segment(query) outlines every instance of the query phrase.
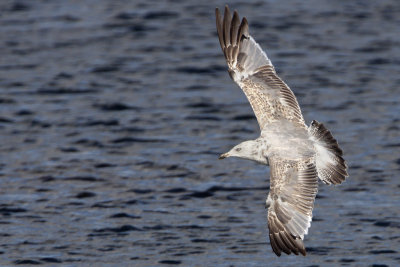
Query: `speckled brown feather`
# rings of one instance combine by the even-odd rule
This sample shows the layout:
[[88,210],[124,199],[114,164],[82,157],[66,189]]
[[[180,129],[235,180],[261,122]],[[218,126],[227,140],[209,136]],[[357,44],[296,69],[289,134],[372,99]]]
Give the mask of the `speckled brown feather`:
[[[306,128],[298,103],[295,96],[288,86],[283,82],[276,73],[272,64],[267,60],[263,66],[253,70],[247,68],[249,57],[243,47],[244,42],[248,42],[249,36],[248,23],[246,18],[243,18],[239,26],[239,14],[235,11],[232,19],[228,6],[225,6],[225,12],[222,20],[218,8],[216,10],[216,23],[220,44],[225,56],[229,69],[230,76],[237,82],[244,92],[252,107],[261,129],[263,129],[268,124],[274,122],[283,118],[293,122],[303,128]],[[242,79],[236,81],[235,76],[243,75]],[[259,47],[256,43],[251,46]]]
[[[305,256],[306,251],[301,237],[307,232],[311,220],[314,201],[318,190],[318,181],[316,168],[314,162],[314,158],[302,159],[295,161],[287,160],[275,157],[270,159],[271,175],[271,181],[269,197],[271,200],[271,204],[268,210],[268,224],[271,246],[276,255],[280,256],[282,252],[289,254],[293,253],[297,255],[300,253]],[[298,218],[300,217],[307,219],[306,223]]]
[[286,119],[298,125],[302,128],[306,128],[302,114],[296,98],[293,93],[289,88],[276,74],[273,66],[267,65],[261,68],[260,68],[251,76],[242,80],[242,89],[247,97],[256,115],[261,129],[272,123],[282,119]]

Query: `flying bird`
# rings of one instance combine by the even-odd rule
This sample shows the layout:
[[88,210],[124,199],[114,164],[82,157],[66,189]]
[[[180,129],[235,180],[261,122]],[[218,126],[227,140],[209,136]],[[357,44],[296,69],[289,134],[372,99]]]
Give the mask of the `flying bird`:
[[240,21],[237,11],[231,16],[229,8],[225,5],[224,18],[216,7],[216,23],[219,41],[227,63],[229,75],[240,87],[246,96],[256,116],[261,132],[260,137],[254,140],[245,141],[235,146],[228,152],[221,155],[220,159],[231,157],[237,157],[255,161],[270,167],[270,190],[265,204],[268,209],[268,223],[270,244],[275,254],[279,257],[283,251],[287,254],[306,255],[306,250],[303,241],[311,224],[314,201],[318,190],[318,177],[326,184],[340,185],[348,176],[346,163],[337,141],[323,124],[313,120],[309,127],[305,123],[297,99],[289,87],[277,74],[269,58],[249,33],[248,21],[245,17]]

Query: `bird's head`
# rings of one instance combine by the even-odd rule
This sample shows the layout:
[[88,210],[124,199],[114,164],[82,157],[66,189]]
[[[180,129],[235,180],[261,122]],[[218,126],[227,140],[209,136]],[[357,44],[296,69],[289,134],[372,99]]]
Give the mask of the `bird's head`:
[[224,159],[230,157],[242,157],[244,152],[242,143],[240,144],[239,144],[234,147],[226,153],[221,154],[219,157],[219,159]]
[[252,158],[250,157],[252,157],[257,153],[258,145],[255,140],[250,140],[241,143],[235,146],[230,150],[226,153],[220,155],[219,159],[223,159],[229,157]]
[[264,155],[263,157],[262,148],[257,140],[250,140],[241,143],[237,145],[230,150],[226,153],[221,154],[218,159],[224,159],[230,157],[237,157],[250,160],[256,161],[262,164],[268,164],[268,160]]

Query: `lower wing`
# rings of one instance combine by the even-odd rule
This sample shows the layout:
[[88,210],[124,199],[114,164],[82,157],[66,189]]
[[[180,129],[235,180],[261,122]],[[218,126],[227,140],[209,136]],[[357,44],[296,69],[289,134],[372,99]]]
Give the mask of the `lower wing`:
[[308,233],[308,229],[311,225],[313,205],[318,189],[318,177],[314,157],[296,160],[288,160],[276,157],[269,158],[271,173],[271,179],[270,192],[267,199],[268,213],[268,224],[270,241],[272,248],[276,255],[280,256],[282,251],[288,254],[293,253],[297,255],[300,253],[305,256],[306,252],[303,243],[304,235]]

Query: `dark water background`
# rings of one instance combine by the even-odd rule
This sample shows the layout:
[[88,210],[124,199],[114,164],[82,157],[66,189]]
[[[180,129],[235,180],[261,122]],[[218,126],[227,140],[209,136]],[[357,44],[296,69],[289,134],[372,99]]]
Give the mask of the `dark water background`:
[[307,123],[314,119],[325,123],[339,141],[349,165],[350,179],[340,187],[321,186],[315,205],[313,222],[305,241],[308,257],[275,256],[269,245],[264,204],[269,183],[268,169],[255,163],[236,159],[217,160],[218,155],[244,140],[256,138],[259,134],[258,125],[242,92],[229,78],[215,31],[214,8],[226,2],[174,1],[116,1],[96,0],[74,1],[5,1],[0,4],[0,265],[29,264],[75,266],[337,266],[400,266],[400,140],[399,136],[400,118],[400,1],[231,1],[230,6],[249,19],[251,33],[267,52],[282,78],[289,84],[297,96]]

